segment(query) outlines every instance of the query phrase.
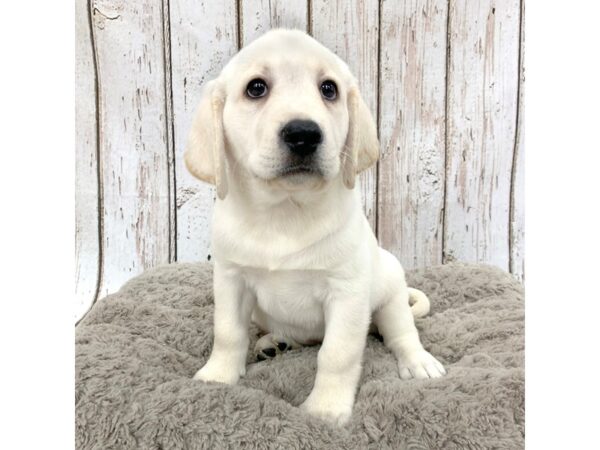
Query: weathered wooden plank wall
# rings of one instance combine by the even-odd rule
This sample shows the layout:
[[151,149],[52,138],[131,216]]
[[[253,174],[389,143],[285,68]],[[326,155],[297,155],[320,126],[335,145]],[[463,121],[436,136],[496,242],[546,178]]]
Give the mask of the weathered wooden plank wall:
[[459,260],[484,261],[508,269],[510,249],[509,224],[510,220],[511,185],[518,104],[520,7],[519,0],[479,0],[451,0],[449,12],[449,47],[447,81],[447,146],[444,245],[445,257]]
[[273,28],[287,28],[298,29],[309,32],[308,24],[309,6],[308,0],[244,0],[240,2],[241,8],[239,18],[240,29],[241,33],[240,46],[243,46]]
[[519,93],[517,115],[517,127],[515,139],[515,148],[513,157],[512,178],[511,185],[512,189],[511,194],[510,228],[510,272],[514,274],[519,280],[524,281],[525,268],[524,265],[524,257],[525,237],[524,233],[525,219],[525,205],[524,198],[525,194],[524,190],[525,178],[524,171],[525,167],[524,146],[524,134],[523,130],[524,124],[524,91],[523,87],[525,74],[524,73],[524,10],[525,6],[522,0],[520,15],[520,39],[519,72],[520,76],[519,83]]
[[209,260],[210,219],[215,198],[215,189],[192,178],[183,167],[182,156],[188,130],[204,82],[214,77],[237,50],[271,28],[284,27],[306,30],[346,60],[357,76],[363,94],[378,122],[382,153],[379,165],[360,177],[365,211],[383,246],[394,252],[408,269],[457,259],[495,264],[523,279],[523,139],[521,114],[523,91],[523,0],[411,0],[403,3],[390,0],[226,0],[222,1],[170,0],[78,0],[76,10],[77,70],[76,286],[78,318],[95,299],[117,289],[124,281],[146,268],[173,261]]
[[381,245],[398,256],[405,267],[419,267],[442,263],[445,162],[445,86],[446,66],[447,0],[412,0],[405,2],[383,2],[380,43],[381,49],[380,129],[381,153],[379,168],[379,220],[378,233]]
[[96,296],[100,273],[101,252],[100,254],[98,180],[96,102],[96,82],[94,54],[89,23],[88,4],[84,2],[76,2],[76,71],[77,75],[76,94],[76,194],[75,202],[76,212],[76,316],[80,317],[88,308],[90,303]]
[[170,125],[167,116],[163,22],[162,3],[152,0],[125,1],[95,1],[92,5],[92,37],[96,63],[98,92],[97,99],[98,159],[102,200],[99,213],[102,217],[101,243],[103,259],[100,277],[99,296],[114,291],[133,275],[148,267],[170,261],[170,238],[171,208],[169,171],[170,152],[167,129]]
[[175,155],[176,193],[176,259],[184,261],[207,260],[210,244],[209,237],[210,219],[216,193],[214,188],[208,184],[200,183],[187,172],[183,160],[183,153],[194,112],[200,100],[201,88],[204,82],[217,76],[225,62],[238,50],[237,41],[236,0],[215,1],[180,0],[169,2],[171,70],[170,76],[172,80],[173,130]]

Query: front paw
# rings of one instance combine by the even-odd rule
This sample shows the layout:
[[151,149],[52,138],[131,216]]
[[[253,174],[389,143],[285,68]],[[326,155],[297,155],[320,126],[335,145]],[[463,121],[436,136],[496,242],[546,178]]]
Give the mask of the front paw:
[[423,349],[414,351],[402,357],[398,361],[399,371],[401,379],[409,379],[414,378],[418,379],[435,378],[441,377],[446,374],[446,372],[442,364],[433,357],[430,353]]
[[318,397],[311,394],[299,407],[301,409],[311,415],[319,418],[334,425],[341,426],[348,422],[352,412],[352,405],[347,405],[332,396],[322,396]]
[[245,370],[235,371],[230,366],[214,363],[209,360],[194,376],[193,379],[208,382],[218,382],[232,385],[237,383],[238,380]]

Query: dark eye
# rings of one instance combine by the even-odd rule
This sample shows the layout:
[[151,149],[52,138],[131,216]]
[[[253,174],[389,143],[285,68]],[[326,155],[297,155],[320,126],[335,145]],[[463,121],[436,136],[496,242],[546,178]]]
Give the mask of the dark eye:
[[250,81],[246,88],[246,93],[248,97],[253,98],[259,98],[264,96],[267,94],[268,88],[266,82],[262,79],[258,78]]
[[337,95],[337,87],[335,83],[331,80],[327,80],[321,83],[320,90],[323,97],[328,100],[332,100],[336,99]]

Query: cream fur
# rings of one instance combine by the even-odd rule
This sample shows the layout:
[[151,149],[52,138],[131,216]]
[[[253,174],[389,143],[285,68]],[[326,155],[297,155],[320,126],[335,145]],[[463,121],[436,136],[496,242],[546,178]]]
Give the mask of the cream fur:
[[[194,378],[234,384],[244,373],[249,341],[248,329],[251,318],[264,330],[300,343],[323,342],[318,355],[318,370],[313,390],[301,407],[309,413],[338,424],[344,424],[351,415],[366,337],[372,320],[397,359],[401,378],[441,377],[445,372],[441,364],[422,347],[412,316],[427,314],[430,304],[424,293],[407,288],[402,267],[396,258],[380,247],[362,211],[359,190],[354,188],[356,174],[374,164],[379,150],[375,124],[359,93],[356,81],[345,63],[316,41],[300,31],[276,30],[262,36],[233,57],[218,77],[208,85],[194,121],[185,157],[189,171],[201,179],[216,184],[219,197],[214,209],[212,242],[214,259],[215,335],[211,357]],[[321,175],[277,176],[287,159],[277,131],[291,119],[312,119],[320,125],[325,138],[317,153]],[[254,101],[243,95],[247,82],[260,76],[269,83],[268,98]],[[337,102],[323,101],[317,88],[323,79],[334,79],[339,89]],[[409,295],[415,303],[410,310]]]

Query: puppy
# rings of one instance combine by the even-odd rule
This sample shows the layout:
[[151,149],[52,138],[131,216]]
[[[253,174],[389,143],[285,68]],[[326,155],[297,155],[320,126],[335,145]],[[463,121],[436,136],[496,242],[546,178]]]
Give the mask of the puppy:
[[359,189],[355,188],[356,175],[376,163],[379,148],[375,123],[359,92],[356,79],[342,60],[302,31],[276,30],[264,34],[233,57],[216,79],[207,83],[190,132],[185,154],[187,170],[200,179],[216,185],[218,198],[213,212],[212,253],[214,260],[214,343],[209,360],[196,374],[195,379],[233,384],[244,374],[249,342],[249,323],[252,319],[266,334],[256,343],[259,359],[296,346],[321,342],[314,388],[301,407],[309,413],[339,425],[350,418],[361,370],[361,361],[369,329],[377,330],[397,359],[401,379],[442,377],[444,367],[422,347],[413,318],[429,312],[429,301],[422,292],[407,287],[402,267],[396,258],[380,247],[362,211]]

